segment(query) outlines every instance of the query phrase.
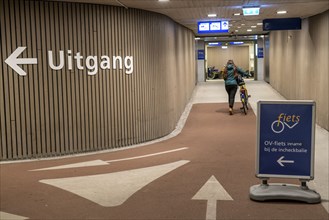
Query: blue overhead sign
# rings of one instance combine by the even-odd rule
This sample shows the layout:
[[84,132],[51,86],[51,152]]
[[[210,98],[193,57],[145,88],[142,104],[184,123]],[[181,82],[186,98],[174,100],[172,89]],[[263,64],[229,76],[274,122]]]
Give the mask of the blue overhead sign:
[[315,102],[311,101],[258,101],[257,128],[257,156],[256,173],[257,177],[282,177],[306,179],[313,179],[314,149],[315,110]]
[[228,32],[229,28],[229,22],[227,21],[201,21],[203,22],[198,22],[198,33],[201,34],[218,33],[224,33]]
[[301,18],[277,18],[273,19],[264,19],[263,22],[263,31],[267,31],[284,30],[299,30],[302,28],[302,24]]

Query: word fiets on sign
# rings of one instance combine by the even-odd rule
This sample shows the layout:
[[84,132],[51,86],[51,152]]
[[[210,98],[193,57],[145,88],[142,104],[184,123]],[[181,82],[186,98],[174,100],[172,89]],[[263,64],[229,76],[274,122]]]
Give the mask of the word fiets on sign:
[[283,177],[305,179],[313,179],[314,155],[315,109],[315,101],[258,101],[257,129],[257,154],[256,173],[257,177]]
[[[131,74],[133,71],[133,56],[127,56],[123,57],[119,56],[114,56],[110,57],[106,55],[103,55],[99,57],[91,55],[85,57],[78,52],[73,55],[71,50],[67,50],[65,54],[63,50],[59,50],[59,61],[57,64],[54,60],[53,56],[54,52],[50,50],[47,55],[48,59],[47,59],[49,67],[54,70],[61,70],[66,66],[68,70],[72,70],[74,66],[79,70],[87,69],[87,75],[96,75],[99,69],[100,68],[104,70],[111,69],[118,69],[122,70],[125,69],[125,74]],[[18,65],[25,64],[37,64],[37,58],[18,58],[21,54],[27,47],[18,47],[5,61],[12,69],[20,75],[23,76],[27,75],[25,71]]]

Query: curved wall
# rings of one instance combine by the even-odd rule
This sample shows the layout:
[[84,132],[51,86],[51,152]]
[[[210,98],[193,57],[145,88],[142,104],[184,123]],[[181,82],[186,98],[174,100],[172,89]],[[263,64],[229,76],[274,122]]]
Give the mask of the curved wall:
[[328,29],[329,25],[329,11],[327,11],[315,16],[302,20],[302,30],[292,31],[275,31],[270,33],[270,84],[287,99],[294,100],[312,100],[316,101],[316,121],[319,125],[327,130],[329,129],[328,107],[329,105],[328,92],[329,70],[328,66],[329,54],[329,33]]
[[[22,159],[54,156],[122,147],[139,143],[165,136],[173,130],[191,96],[196,83],[195,70],[194,33],[188,29],[177,24],[166,16],[146,11],[101,5],[37,1],[5,0],[0,3],[1,8],[0,83],[0,160]],[[15,67],[15,55],[11,61],[6,59],[16,50],[18,58],[36,58],[36,64],[22,64]],[[14,71],[5,61],[13,65]],[[28,60],[19,60],[24,63]],[[16,49],[21,50],[21,55]]]

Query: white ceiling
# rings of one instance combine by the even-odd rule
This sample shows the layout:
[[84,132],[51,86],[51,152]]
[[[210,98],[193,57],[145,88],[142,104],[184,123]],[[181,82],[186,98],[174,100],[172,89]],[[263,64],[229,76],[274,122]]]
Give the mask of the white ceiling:
[[[127,8],[136,8],[160,13],[166,15],[181,24],[192,30],[197,35],[197,21],[216,20],[228,20],[232,26],[230,27],[229,34],[220,34],[217,36],[240,35],[249,35],[262,34],[267,33],[262,30],[262,25],[257,25],[257,23],[262,23],[263,19],[270,18],[282,18],[295,17],[306,18],[323,12],[329,9],[329,0],[170,0],[167,2],[160,2],[157,0],[63,0],[70,2],[79,2],[110,5],[121,6]],[[242,15],[242,6],[252,6],[254,5],[260,6],[260,14],[257,16],[234,16],[234,13],[240,12]],[[286,10],[288,14],[280,15],[275,13],[279,10]],[[218,14],[216,18],[209,18],[206,16],[210,13]],[[252,32],[247,32],[247,29],[252,29]],[[251,26],[256,26],[256,28],[251,28]]]

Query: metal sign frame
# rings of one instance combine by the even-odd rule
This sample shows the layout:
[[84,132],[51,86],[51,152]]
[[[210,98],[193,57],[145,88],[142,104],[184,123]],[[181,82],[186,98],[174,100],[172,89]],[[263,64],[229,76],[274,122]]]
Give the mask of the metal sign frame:
[[[261,178],[277,177],[292,178],[310,180],[314,179],[314,154],[315,132],[315,114],[316,106],[314,101],[304,100],[306,101],[293,100],[291,101],[282,100],[278,101],[259,101],[257,111],[257,135],[256,168],[256,177]],[[304,146],[307,153],[294,154],[290,152],[289,156],[293,155],[292,158],[298,156],[303,156],[303,161],[307,162],[302,164],[302,171],[289,171],[289,167],[293,167],[293,169],[299,168],[297,162],[294,164],[295,160],[288,160],[291,159],[279,155],[288,155],[285,153],[278,153],[284,151],[283,148],[278,151],[279,147],[283,145],[290,144],[292,140],[298,141],[298,138],[304,139],[312,146]],[[307,119],[306,125],[301,123],[298,129],[295,129],[299,121],[305,122],[301,119],[295,116],[297,123],[293,124],[288,123],[284,124],[279,120],[283,120],[283,117],[289,117],[290,122],[294,116],[290,116],[288,111],[299,111],[300,106],[303,116],[312,117]],[[270,157],[275,155],[275,161],[277,158],[277,164],[267,160],[265,167],[272,166],[271,168],[264,168],[264,160],[263,155],[265,155],[266,159],[274,159]],[[268,146],[264,147],[265,143],[260,142],[264,140],[264,136],[269,135],[273,139],[269,139]],[[303,130],[297,138],[293,136],[294,129],[297,131]],[[276,126],[276,122],[283,127],[278,130],[273,130],[273,126]],[[270,114],[279,114],[278,119],[274,118],[269,119]],[[273,134],[265,134],[269,131],[268,126],[272,125]],[[286,142],[282,141],[286,136],[292,138]],[[264,172],[265,169],[272,170],[278,169],[274,172]],[[284,134],[283,130],[285,126],[289,128],[284,132],[292,132]],[[303,128],[304,125],[311,126],[311,128]],[[310,137],[305,137],[305,133],[308,132],[306,135],[310,135]],[[276,137],[280,141],[274,142]],[[266,105],[268,110],[263,110]],[[296,158],[300,163],[301,158]],[[270,125],[271,119],[274,122]],[[266,128],[263,127],[265,122]],[[283,169],[284,173],[280,173]],[[309,171],[304,171],[309,168]],[[311,115],[307,115],[311,112]],[[286,111],[288,112],[281,112],[282,111]]]

